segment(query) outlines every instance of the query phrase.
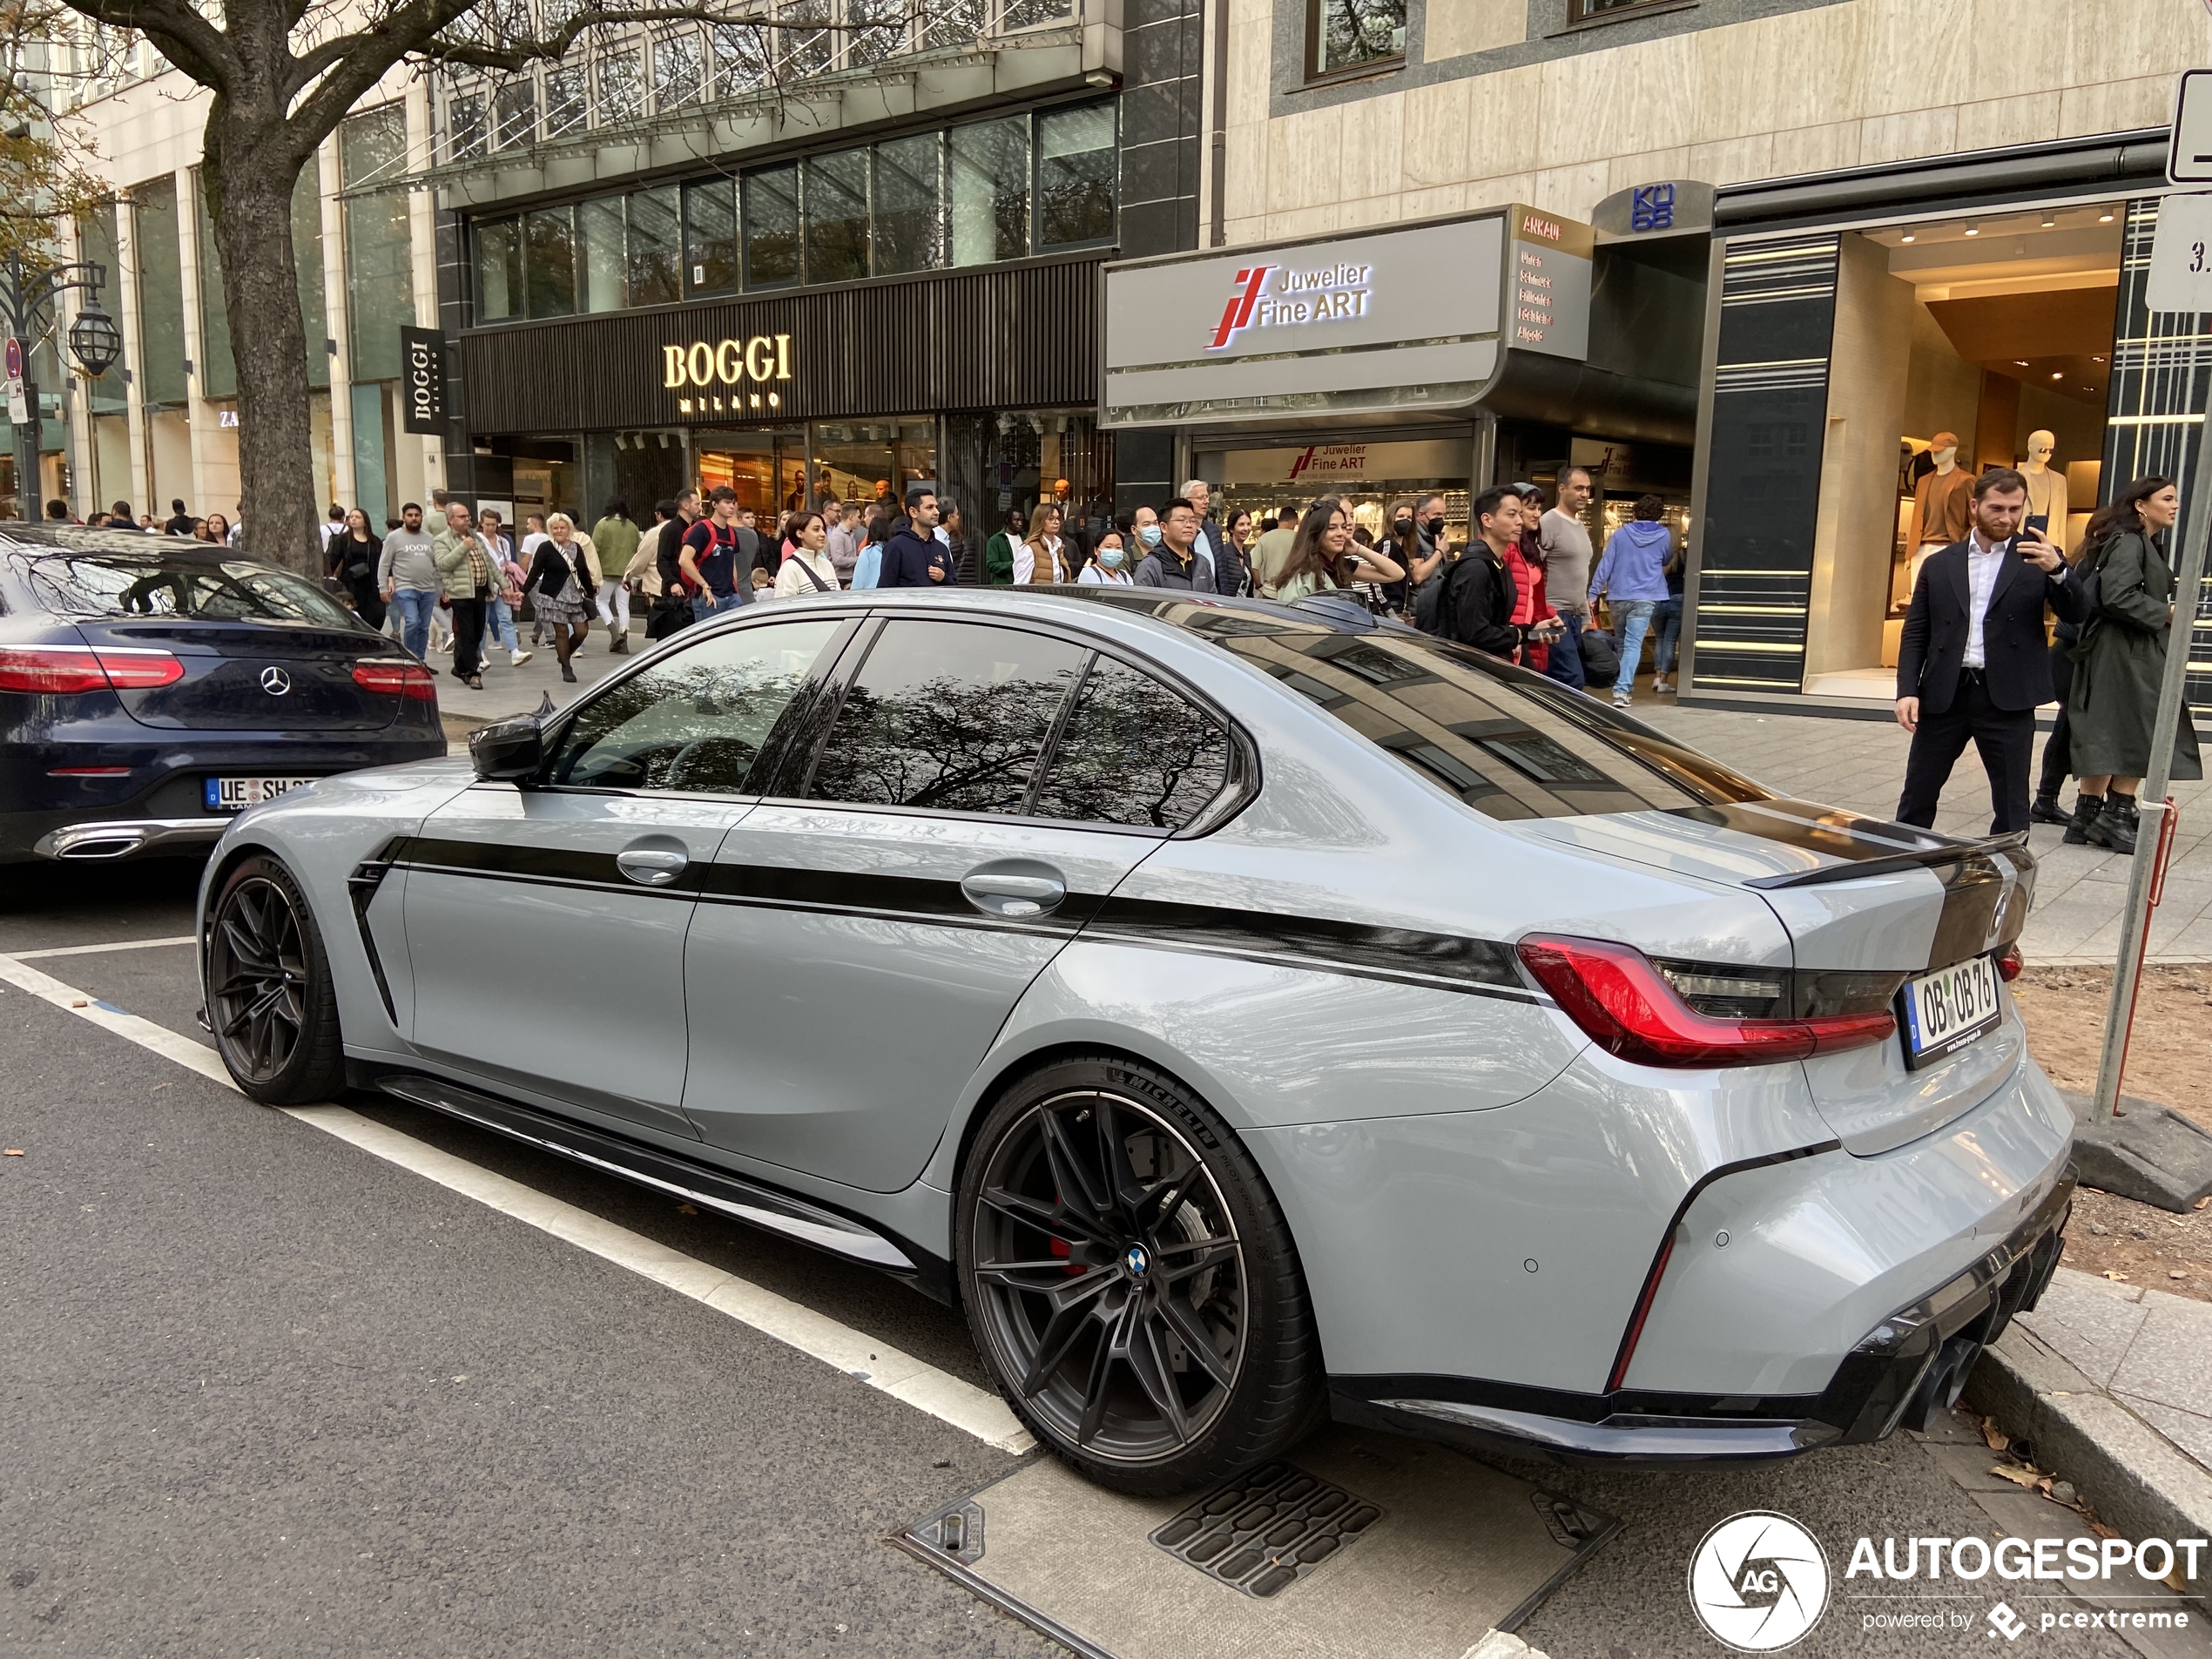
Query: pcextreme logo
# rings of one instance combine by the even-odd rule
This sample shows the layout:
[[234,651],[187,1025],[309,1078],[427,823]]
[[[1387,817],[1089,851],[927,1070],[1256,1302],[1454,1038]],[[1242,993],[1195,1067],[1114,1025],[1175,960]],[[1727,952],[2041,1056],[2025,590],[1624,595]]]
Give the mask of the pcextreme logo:
[[1825,1554],[1811,1534],[1794,1520],[1778,1514],[1754,1511],[1733,1515],[1710,1529],[1692,1555],[1689,1575],[1689,1599],[1701,1623],[1714,1638],[1738,1652],[1774,1652],[1796,1643],[1816,1626],[1829,1603],[1831,1574]]

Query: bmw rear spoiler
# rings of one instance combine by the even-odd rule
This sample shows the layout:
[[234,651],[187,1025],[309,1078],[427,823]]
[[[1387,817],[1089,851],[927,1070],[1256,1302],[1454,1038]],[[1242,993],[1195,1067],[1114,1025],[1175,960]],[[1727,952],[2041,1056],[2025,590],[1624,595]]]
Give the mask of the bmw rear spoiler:
[[1806,870],[1748,880],[1743,885],[1755,889],[1776,890],[1851,880],[1917,868],[1939,868],[2003,855],[2018,866],[2023,862],[2032,868],[2035,860],[2028,850],[2028,832],[2021,830],[1976,840],[1929,837],[1932,845],[1873,859],[1844,861]]

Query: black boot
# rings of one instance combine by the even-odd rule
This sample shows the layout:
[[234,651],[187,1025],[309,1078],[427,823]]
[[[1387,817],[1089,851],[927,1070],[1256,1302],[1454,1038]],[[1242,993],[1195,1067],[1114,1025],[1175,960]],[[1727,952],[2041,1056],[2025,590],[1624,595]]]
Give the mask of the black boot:
[[2114,790],[2106,797],[2101,813],[2088,831],[2088,841],[2123,854],[2132,854],[2135,851],[2139,814],[2136,799]]
[[2091,826],[2096,822],[2104,806],[2105,797],[2078,792],[2072,816],[2062,839],[2067,845],[2089,845]]
[[2069,815],[2060,807],[2056,789],[2047,794],[2039,793],[2032,804],[2030,814],[2031,822],[2052,825],[2066,825],[2071,821]]

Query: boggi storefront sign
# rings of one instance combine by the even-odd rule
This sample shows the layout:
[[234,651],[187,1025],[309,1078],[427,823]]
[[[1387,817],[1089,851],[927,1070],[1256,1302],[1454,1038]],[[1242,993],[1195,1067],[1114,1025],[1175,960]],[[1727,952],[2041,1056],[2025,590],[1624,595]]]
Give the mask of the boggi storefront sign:
[[790,334],[752,337],[662,346],[663,388],[677,393],[678,412],[685,415],[779,410],[782,406],[782,394],[770,388],[792,380]]

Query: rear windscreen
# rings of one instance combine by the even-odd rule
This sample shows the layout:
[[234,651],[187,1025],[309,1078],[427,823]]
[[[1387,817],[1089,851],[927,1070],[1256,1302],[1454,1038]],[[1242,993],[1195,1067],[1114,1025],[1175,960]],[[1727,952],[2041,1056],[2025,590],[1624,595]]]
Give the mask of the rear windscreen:
[[247,559],[212,560],[102,552],[20,555],[18,570],[48,610],[66,616],[182,617],[209,620],[282,621],[351,628],[354,615],[315,584],[287,570]]
[[1204,634],[1318,705],[1438,787],[1494,819],[1515,819],[1662,810],[1771,799],[1770,792],[1737,773],[1581,694],[1468,649],[1392,627],[1356,634],[1225,611],[1177,618],[1182,626]]

